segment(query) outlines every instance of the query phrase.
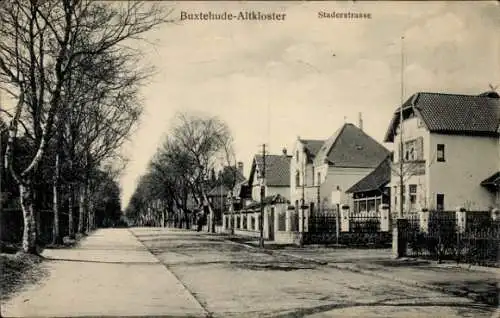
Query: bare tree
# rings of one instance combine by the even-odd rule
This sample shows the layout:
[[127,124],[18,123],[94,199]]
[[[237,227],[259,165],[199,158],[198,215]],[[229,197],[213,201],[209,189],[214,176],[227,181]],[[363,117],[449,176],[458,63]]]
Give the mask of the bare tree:
[[224,164],[218,159],[222,156],[230,163],[234,157],[231,134],[225,122],[218,118],[205,115],[180,113],[175,117],[170,133],[156,153],[150,164],[148,172],[148,178],[154,185],[147,185],[147,182],[140,182],[131,202],[136,207],[127,209],[131,215],[140,215],[140,202],[146,193],[152,198],[165,200],[169,213],[177,211],[176,219],[185,221],[185,226],[189,226],[191,215],[187,205],[188,197],[193,198],[197,204],[204,206],[209,209],[211,230],[214,231],[214,216],[212,207],[207,197],[208,181],[209,174],[219,164]]
[[[5,156],[6,165],[19,187],[24,218],[23,252],[36,253],[36,223],[34,214],[32,178],[39,172],[39,166],[53,133],[55,117],[64,109],[65,85],[76,67],[106,53],[112,55],[126,49],[126,40],[134,39],[166,20],[165,12],[157,5],[145,4],[141,2],[131,2],[111,4],[86,0],[45,1],[27,0],[14,0],[0,3],[0,81],[4,90],[19,101],[10,115],[9,134]],[[27,166],[16,172],[13,166],[13,151],[20,125],[24,130],[24,134],[32,137],[35,142],[32,159]]]

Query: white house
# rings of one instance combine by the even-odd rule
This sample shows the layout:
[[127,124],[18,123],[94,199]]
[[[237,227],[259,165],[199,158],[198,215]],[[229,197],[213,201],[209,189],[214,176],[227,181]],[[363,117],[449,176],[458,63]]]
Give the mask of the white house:
[[298,205],[302,197],[302,193],[304,193],[305,203],[317,205],[318,199],[318,186],[315,180],[316,176],[314,165],[314,158],[326,140],[299,139],[300,137],[297,139],[292,152],[293,156],[290,162],[290,200]]
[[345,195],[345,191],[373,171],[385,159],[389,156],[390,152],[361,129],[350,123],[346,123],[329,138],[323,141],[315,140],[297,140],[291,162],[291,201],[296,204],[300,204],[303,195],[306,204],[320,205],[322,209],[336,207],[339,198],[341,203],[348,203],[349,197]]
[[287,155],[285,149],[282,155],[265,155],[265,172],[263,175],[264,169],[264,157],[261,155],[256,155],[253,160],[248,183],[251,190],[251,196],[254,201],[260,201],[261,197],[261,186],[264,186],[265,192],[263,197],[273,196],[279,194],[280,196],[289,200],[290,196],[290,164],[291,156]]
[[469,95],[434,93],[416,93],[403,104],[403,147],[400,151],[400,108],[396,110],[391,121],[385,137],[385,142],[393,142],[395,146],[391,179],[391,203],[392,211],[399,211],[400,171],[400,159],[403,158],[404,212],[426,208],[434,210],[453,210],[460,206],[470,210],[487,210],[499,205],[498,186],[498,173],[500,169],[500,143],[499,139],[500,109],[499,95],[495,91],[478,95]]

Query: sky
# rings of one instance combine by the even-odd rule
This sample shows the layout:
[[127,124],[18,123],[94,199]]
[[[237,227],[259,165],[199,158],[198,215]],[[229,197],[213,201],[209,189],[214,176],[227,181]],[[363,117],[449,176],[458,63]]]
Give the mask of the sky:
[[[469,94],[478,94],[500,84],[500,6],[498,1],[468,2],[275,2],[165,2],[173,10],[172,17],[178,19],[183,11],[191,13],[211,11],[215,13],[247,11],[286,13],[285,21],[183,21],[163,25],[147,35],[148,44],[141,43],[145,63],[156,66],[156,74],[141,91],[144,104],[144,114],[138,127],[122,149],[129,162],[121,178],[122,204],[125,208],[141,175],[145,173],[148,163],[167,132],[175,114],[180,111],[202,112],[219,117],[228,123],[234,138],[237,160],[244,162],[245,175],[248,176],[253,156],[259,152],[264,142],[272,153],[280,154],[283,148],[291,149],[298,137],[306,139],[327,139],[345,122],[358,123],[358,115],[362,114],[364,131],[381,143],[392,115],[400,100],[420,91]],[[335,19],[318,17],[319,11],[343,13],[371,13],[371,19]]]

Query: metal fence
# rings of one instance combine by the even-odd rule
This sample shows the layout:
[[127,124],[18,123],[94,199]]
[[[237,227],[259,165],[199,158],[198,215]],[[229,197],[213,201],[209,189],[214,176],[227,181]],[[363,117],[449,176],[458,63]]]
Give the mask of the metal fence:
[[466,214],[466,224],[463,230],[459,230],[455,211],[441,211],[437,212],[430,212],[427,231],[422,229],[419,219],[408,219],[404,222],[399,230],[402,238],[408,243],[407,255],[411,257],[418,257],[427,258],[439,261],[450,260],[472,264],[494,266],[498,266],[498,262],[500,238],[500,221],[493,220],[488,211],[468,211]]
[[351,215],[349,218],[349,232],[358,233],[376,233],[380,231],[380,217],[376,216],[356,215]]

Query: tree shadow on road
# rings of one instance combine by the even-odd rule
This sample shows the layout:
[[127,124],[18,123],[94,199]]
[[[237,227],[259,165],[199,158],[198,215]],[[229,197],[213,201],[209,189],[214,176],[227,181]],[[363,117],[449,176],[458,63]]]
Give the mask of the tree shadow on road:
[[[434,299],[421,301],[422,300],[407,297],[406,299],[398,299],[398,302],[394,303],[394,299],[386,299],[368,303],[359,302],[351,303],[338,303],[338,302],[305,308],[293,308],[278,312],[269,313],[268,315],[262,315],[259,317],[273,317],[280,318],[303,317],[309,315],[325,313],[335,310],[339,310],[360,307],[431,307],[445,307],[458,309],[460,315],[469,314],[473,315],[479,312],[484,313],[486,318],[494,312],[493,308],[481,304],[471,303],[449,302],[439,302]],[[404,300],[407,302],[400,302]]]

